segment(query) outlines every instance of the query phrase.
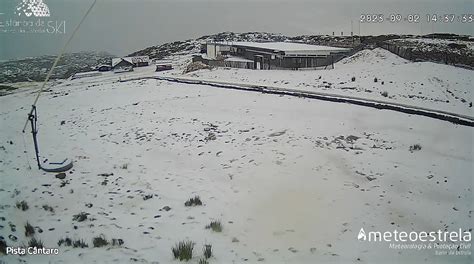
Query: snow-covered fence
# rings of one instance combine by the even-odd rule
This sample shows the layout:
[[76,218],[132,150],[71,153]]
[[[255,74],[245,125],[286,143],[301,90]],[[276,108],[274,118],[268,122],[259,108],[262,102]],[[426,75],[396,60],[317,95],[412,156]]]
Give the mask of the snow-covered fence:
[[333,63],[337,63],[339,61],[345,58],[353,56],[353,55],[362,50],[368,47],[364,44],[360,44],[360,45],[353,47],[350,51],[338,56],[333,56]]
[[378,43],[378,46],[391,52],[399,56],[408,60],[412,60],[412,50],[409,48],[398,45],[392,44],[393,43],[381,42],[383,43]]
[[412,61],[426,61],[445,64],[451,65],[464,68],[474,70],[474,61],[473,57],[455,53],[448,50],[444,51],[445,52],[415,49],[414,47],[406,46],[398,43],[386,42],[378,42],[377,45],[379,47],[387,50],[405,59]]

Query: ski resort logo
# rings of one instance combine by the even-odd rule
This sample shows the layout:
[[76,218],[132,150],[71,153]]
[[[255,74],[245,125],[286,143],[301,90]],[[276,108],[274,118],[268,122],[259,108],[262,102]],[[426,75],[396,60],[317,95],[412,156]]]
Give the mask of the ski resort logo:
[[29,17],[33,16],[34,17],[50,17],[50,12],[49,7],[42,1],[44,0],[22,0],[16,7],[16,9],[15,14],[19,16],[20,17],[24,16]]
[[0,34],[37,34],[60,35],[66,34],[66,20],[52,19],[52,15],[49,6],[43,1],[47,0],[17,0],[18,2],[12,3],[11,10],[12,10],[10,14],[0,13]]

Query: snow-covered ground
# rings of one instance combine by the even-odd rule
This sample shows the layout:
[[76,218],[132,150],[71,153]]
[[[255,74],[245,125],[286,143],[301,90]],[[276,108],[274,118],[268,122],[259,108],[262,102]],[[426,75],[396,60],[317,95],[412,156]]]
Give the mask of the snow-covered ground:
[[[183,76],[206,80],[214,80],[289,88],[310,91],[326,92],[332,94],[347,95],[390,102],[394,102],[440,110],[474,117],[472,105],[473,98],[472,89],[474,78],[471,70],[429,62],[411,62],[397,56],[383,49],[378,48],[373,50],[364,50],[335,64],[335,69],[331,70],[305,71],[297,71],[273,70],[267,71],[239,69],[220,68],[189,73]],[[172,76],[181,76],[181,71],[175,71]]]
[[[186,238],[196,243],[192,263],[197,263],[204,244],[212,244],[214,254],[209,263],[472,263],[472,256],[438,256],[434,249],[416,250],[389,249],[389,243],[359,242],[356,237],[361,227],[368,231],[426,231],[472,229],[473,128],[423,117],[344,104],[151,80],[118,83],[119,74],[107,73],[101,76],[64,82],[43,95],[39,101],[40,151],[45,156],[70,156],[76,163],[63,181],[36,169],[30,133],[25,133],[26,153],[21,130],[35,95],[29,91],[0,97],[0,234],[9,245],[18,246],[25,244],[24,226],[27,221],[37,228],[36,235],[48,248],[56,246],[60,238],[84,239],[90,248],[61,247],[58,256],[0,256],[7,263],[128,263],[136,261],[146,263],[180,263],[172,258],[171,247]],[[345,93],[354,93],[381,98],[378,92],[388,90],[390,100],[399,100],[471,114],[471,108],[452,98],[446,89],[471,101],[472,77],[459,69],[437,64],[409,63],[378,50],[339,63],[334,71],[292,72],[255,71],[220,69],[189,74],[194,76]],[[102,234],[108,239],[123,239],[125,245],[93,249],[91,239]],[[152,66],[119,76],[123,78],[154,75]],[[204,228],[212,220],[220,220],[223,226],[221,234]],[[428,98],[449,99],[450,103],[408,98],[419,91]],[[184,202],[198,194],[203,202],[203,206],[185,207]],[[27,211],[17,210],[15,203],[24,200],[30,205]],[[89,213],[88,218],[80,223],[72,217],[81,212]],[[421,150],[409,151],[414,144],[420,144]],[[366,57],[378,59],[378,64],[369,63]],[[51,206],[55,212],[43,210],[43,205]],[[324,82],[331,83],[331,88],[323,88]],[[356,89],[341,89],[344,85]]]

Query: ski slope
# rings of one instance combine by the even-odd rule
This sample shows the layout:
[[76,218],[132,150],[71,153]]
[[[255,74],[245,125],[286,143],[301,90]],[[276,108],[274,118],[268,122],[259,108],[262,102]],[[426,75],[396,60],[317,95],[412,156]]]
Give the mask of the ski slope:
[[[36,169],[30,134],[25,134],[25,148],[21,130],[35,94],[29,89],[0,98],[0,226],[0,234],[9,245],[19,246],[27,242],[23,227],[27,221],[36,227],[36,236],[48,247],[56,247],[61,238],[83,239],[90,248],[59,247],[61,253],[56,256],[2,256],[2,261],[36,263],[180,263],[173,259],[171,249],[177,242],[188,239],[195,242],[194,257],[189,263],[198,263],[204,244],[212,244],[214,254],[209,263],[470,263],[473,256],[437,256],[433,250],[394,250],[386,243],[370,243],[356,240],[359,230],[455,230],[472,228],[472,194],[473,138],[472,128],[423,117],[350,105],[283,96],[254,93],[154,80],[118,82],[118,78],[155,75],[150,67],[135,72],[130,76],[109,74],[64,82],[51,88],[38,102],[40,151],[44,156],[71,157],[76,165],[63,181]],[[363,53],[361,57],[341,62],[334,71],[288,72],[284,75],[263,71],[246,71],[225,69],[193,73],[198,76],[265,83],[276,82],[275,76],[292,86],[305,81],[298,78],[321,75],[322,79],[310,77],[314,86],[332,78],[348,78],[357,71],[356,90],[370,83],[376,67],[365,70]],[[413,78],[434,78],[412,74],[401,80],[402,73],[409,73],[412,66],[402,61],[390,59],[394,69],[378,76],[388,86],[389,80],[395,80],[391,92],[396,100],[402,100],[402,94],[420,86],[401,88]],[[452,84],[469,82],[470,78],[456,71],[436,75],[454,91]],[[125,240],[122,246],[92,247],[92,238],[100,235]],[[212,220],[220,220],[223,226],[221,234],[204,228]],[[195,195],[201,196],[203,206],[185,207],[184,202]],[[90,214],[84,222],[74,221],[73,216],[81,212]],[[14,203],[25,200],[30,207],[25,211],[18,210]],[[381,62],[389,55],[376,51]],[[420,151],[409,151],[414,144],[422,146]],[[453,109],[464,109],[465,105],[452,103]],[[51,206],[55,212],[44,211],[43,205]],[[418,104],[438,105],[422,101],[411,100]],[[331,87],[330,92],[348,92]],[[301,84],[300,89],[314,89]],[[376,93],[357,92],[369,96]],[[342,67],[346,75],[337,72]],[[395,71],[398,77],[389,78]]]

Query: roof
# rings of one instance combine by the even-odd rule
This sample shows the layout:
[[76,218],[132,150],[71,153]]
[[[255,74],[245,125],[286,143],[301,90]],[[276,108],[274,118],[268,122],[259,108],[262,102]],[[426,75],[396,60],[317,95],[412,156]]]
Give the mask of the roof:
[[112,61],[112,67],[114,67],[122,61],[122,60],[128,62],[132,64],[136,64],[140,62],[149,62],[149,56],[136,56],[134,57],[113,58]]
[[249,48],[255,48],[271,50],[273,52],[283,52],[287,55],[327,55],[331,53],[346,52],[351,49],[326,46],[314,45],[300,43],[282,42],[226,42],[224,43],[215,43],[218,44],[232,46],[237,46]]
[[127,60],[127,58],[113,58],[112,61],[112,66],[113,68],[120,63],[120,62],[125,61],[131,64],[134,64],[130,61],[132,60]]

